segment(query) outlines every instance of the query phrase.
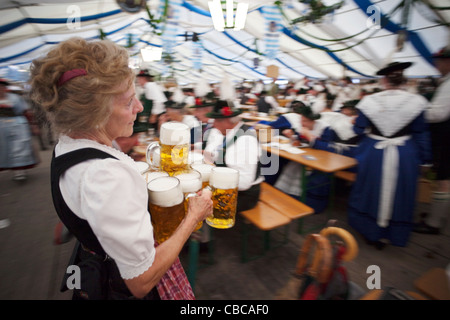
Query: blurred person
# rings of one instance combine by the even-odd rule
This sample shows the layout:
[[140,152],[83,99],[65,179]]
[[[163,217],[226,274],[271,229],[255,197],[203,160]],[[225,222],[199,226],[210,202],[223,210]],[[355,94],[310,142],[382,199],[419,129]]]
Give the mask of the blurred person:
[[[136,122],[145,127],[149,128],[154,127],[155,123],[155,119],[151,117],[152,113],[153,105],[153,99],[150,98],[148,91],[146,94],[146,84],[153,81],[153,76],[146,70],[141,70],[136,77],[138,87],[136,88],[138,97],[141,102],[143,106],[143,110],[137,114],[137,118]],[[153,121],[153,123],[149,122]]]
[[40,161],[38,155],[34,149],[33,145],[32,136],[29,123],[25,115],[28,109],[26,101],[19,95],[8,92],[9,81],[5,79],[0,79],[0,167],[0,171],[7,170],[14,170],[13,180],[19,181],[23,181],[27,179],[26,169],[34,168]]
[[197,144],[195,148],[197,150],[205,150],[206,144],[210,131],[213,127],[214,119],[207,117],[208,113],[212,112],[214,106],[217,99],[216,99],[212,93],[202,98],[198,96],[194,105],[190,107],[190,109],[194,117],[199,121],[201,125],[201,129],[194,133],[198,135],[194,139],[194,143]]
[[432,194],[431,210],[427,217],[415,227],[414,231],[429,234],[439,234],[449,220],[450,206],[450,152],[447,144],[450,139],[450,48],[444,48],[433,55],[434,66],[438,69],[442,76],[440,84],[432,97],[425,114],[427,120],[430,125],[433,160],[433,170],[436,175],[437,187]]
[[261,147],[256,135],[256,131],[243,123],[238,116],[242,111],[238,109],[233,109],[231,101],[218,100],[215,105],[212,112],[207,114],[208,117],[214,119],[214,127],[217,133],[209,137],[204,153],[205,159],[209,162],[213,163],[217,166],[224,166],[239,170],[239,178],[237,208],[237,212],[244,211],[253,208],[257,203],[259,199],[260,189],[260,183],[265,180],[261,174],[261,165],[260,161],[261,153]]
[[185,88],[182,90],[184,97],[183,101],[187,107],[189,107],[195,104],[195,93],[193,88]]
[[139,113],[138,122],[149,123],[151,127],[155,128],[158,122],[158,118],[161,113],[165,112],[164,104],[167,100],[166,93],[165,95],[164,91],[158,83],[154,81],[154,76],[150,74],[147,70],[141,70],[137,77],[137,81],[143,92],[140,97],[139,97],[143,106],[143,110]]
[[[296,132],[292,130],[284,130],[282,134],[293,140],[292,144],[295,145],[307,144],[312,148],[332,151],[330,145],[336,137],[336,135],[326,122],[321,119],[321,113],[317,114],[313,112],[312,108],[299,101],[293,101],[293,108],[294,112],[300,115],[300,131]],[[315,170],[307,171],[308,177],[305,204],[313,208],[315,213],[319,213],[327,208],[330,189],[329,182],[329,175]],[[301,179],[302,165],[294,161],[290,161],[283,166],[281,173],[274,186],[279,189],[295,198],[300,198],[305,190],[301,190]]]
[[[88,286],[74,291],[73,299],[193,299],[194,295],[178,258],[178,254],[198,223],[212,213],[211,193],[205,190],[189,202],[189,211],[173,235],[160,245],[155,242],[148,206],[148,192],[146,182],[139,172],[138,166],[129,156],[112,147],[115,138],[131,136],[136,115],[144,109],[135,93],[134,74],[128,66],[128,53],[125,49],[107,40],[88,42],[81,38],[72,38],[59,44],[45,56],[33,61],[31,68],[31,97],[46,110],[60,136],[54,151],[51,168],[53,201],[59,218],[82,245],[74,253],[81,264],[91,266],[83,271],[93,270],[81,283]],[[90,287],[93,291],[85,292]]]
[[268,114],[273,107],[272,106],[267,100],[266,102],[266,98],[268,98],[267,91],[263,90],[260,94],[256,103],[258,113],[259,112]]
[[373,245],[378,249],[384,248],[387,243],[397,246],[406,246],[413,227],[413,218],[416,199],[416,192],[420,166],[429,163],[431,156],[428,126],[425,121],[424,114],[427,103],[426,99],[419,95],[413,94],[402,90],[405,80],[403,74],[404,70],[413,64],[409,62],[393,62],[378,71],[377,75],[384,76],[383,80],[386,90],[364,97],[356,107],[360,111],[354,127],[355,132],[362,137],[355,154],[358,163],[356,180],[352,188],[349,201],[349,211],[348,222],[354,229],[363,235],[368,243]]
[[187,105],[183,102],[179,103],[170,100],[165,104],[166,110],[166,116],[168,121],[175,121],[180,122],[186,124],[190,128],[191,132],[191,144],[194,144],[196,138],[200,137],[201,128],[201,124],[196,118],[196,117],[188,113]]
[[[339,112],[333,111],[324,111],[320,113],[321,117],[321,120],[328,124],[328,128],[333,132],[329,142],[321,146],[321,149],[350,157],[354,157],[360,138],[353,130],[353,125],[358,113],[356,106],[360,100],[350,100],[344,102]],[[356,171],[356,168],[350,168],[349,171]]]

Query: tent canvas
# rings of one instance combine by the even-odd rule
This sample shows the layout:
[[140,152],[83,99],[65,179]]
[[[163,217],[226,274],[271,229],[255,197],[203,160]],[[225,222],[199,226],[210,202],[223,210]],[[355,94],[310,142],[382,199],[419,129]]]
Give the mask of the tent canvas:
[[[264,12],[276,1],[238,0],[250,4],[245,29],[238,31],[230,29],[220,32],[214,29],[208,6],[208,0],[169,0],[178,3],[177,33],[174,39],[173,63],[168,64],[163,61],[143,62],[139,52],[143,47],[163,47],[161,36],[156,34],[165,26],[162,22],[154,28],[145,9],[133,14],[124,12],[114,0],[85,1],[27,0],[8,1],[0,1],[0,74],[10,74],[21,75],[20,71],[26,71],[31,61],[45,53],[54,45],[75,35],[88,39],[99,39],[101,31],[106,38],[125,46],[130,45],[131,63],[133,67],[147,67],[158,73],[171,74],[181,82],[194,83],[201,77],[209,81],[219,81],[225,73],[232,81],[253,80],[270,80],[266,76],[267,66],[274,65],[279,68],[279,79],[292,80],[307,77],[315,79],[351,77],[358,78],[373,77],[378,69],[390,61],[411,61],[415,63],[405,74],[412,77],[438,76],[438,71],[433,67],[430,55],[449,43],[450,12],[447,0],[434,0],[412,1],[406,27],[403,23],[401,0],[345,0],[341,7],[321,22],[305,22],[293,24],[293,19],[304,16],[308,13],[308,6],[297,0],[279,1],[280,16],[278,38],[279,48],[275,59],[268,59],[265,46],[266,22]],[[201,70],[194,70],[192,60],[193,42],[185,39],[186,31],[188,35],[198,34],[201,51]],[[153,16],[160,17],[165,0],[152,0],[146,2]],[[398,35],[400,30],[406,30],[407,38],[401,51],[396,51]],[[322,0],[325,5],[336,4],[337,0]]]

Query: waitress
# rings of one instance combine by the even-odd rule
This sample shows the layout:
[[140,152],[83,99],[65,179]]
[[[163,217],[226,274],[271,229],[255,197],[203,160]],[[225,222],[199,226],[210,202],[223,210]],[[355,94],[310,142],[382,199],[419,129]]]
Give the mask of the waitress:
[[148,193],[145,179],[141,176],[138,165],[127,155],[113,147],[113,141],[119,137],[129,137],[132,133],[137,114],[144,109],[135,92],[135,75],[128,65],[128,54],[125,49],[109,41],[98,41],[88,42],[80,38],[72,38],[59,44],[44,57],[34,61],[31,68],[32,98],[46,110],[60,136],[54,151],[51,170],[53,203],[60,219],[81,244],[80,250],[75,252],[77,259],[93,268],[99,266],[97,274],[91,274],[85,283],[81,278],[81,290],[74,290],[73,299],[194,299],[193,293],[178,257],[179,252],[199,222],[212,213],[211,192],[207,190],[190,200],[188,213],[175,232],[168,240],[159,245],[154,241],[152,224],[148,210]]

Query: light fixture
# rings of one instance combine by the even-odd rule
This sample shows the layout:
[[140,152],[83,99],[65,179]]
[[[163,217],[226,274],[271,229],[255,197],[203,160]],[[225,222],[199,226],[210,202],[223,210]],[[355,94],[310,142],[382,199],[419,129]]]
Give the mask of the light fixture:
[[214,27],[217,31],[224,31],[225,29],[229,29],[240,30],[244,28],[248,9],[249,5],[248,3],[238,3],[234,14],[234,0],[226,0],[225,5],[226,16],[226,20],[225,20],[223,12],[221,0],[213,0],[208,2],[208,4],[211,15],[213,21]]
[[236,30],[240,30],[244,28],[245,26],[246,18],[249,5],[248,3],[238,3],[236,13],[234,29]]
[[161,60],[162,56],[162,48],[160,47],[156,47],[148,46],[140,50],[141,55],[144,62],[154,61],[158,61]]

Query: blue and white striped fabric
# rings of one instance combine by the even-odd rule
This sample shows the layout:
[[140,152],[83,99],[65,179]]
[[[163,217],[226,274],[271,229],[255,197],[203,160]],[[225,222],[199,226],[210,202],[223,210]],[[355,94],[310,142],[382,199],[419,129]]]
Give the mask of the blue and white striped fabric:
[[201,70],[202,66],[202,55],[203,49],[202,47],[201,40],[196,41],[198,42],[192,42],[192,57],[193,69],[198,71]]
[[[184,1],[180,0],[169,0],[168,2],[169,8],[168,6],[167,18],[163,27],[162,25],[163,32],[162,36],[163,50],[163,54],[174,54],[174,48],[176,44],[176,38],[179,33],[179,28],[178,23],[180,15],[181,7]],[[160,7],[161,13],[164,11],[165,1],[160,1]]]
[[261,11],[262,14],[265,19],[266,32],[264,36],[265,50],[265,56],[270,60],[275,60],[279,49],[279,45],[280,27],[282,18],[281,13],[278,7],[274,5],[269,6],[264,6]]

